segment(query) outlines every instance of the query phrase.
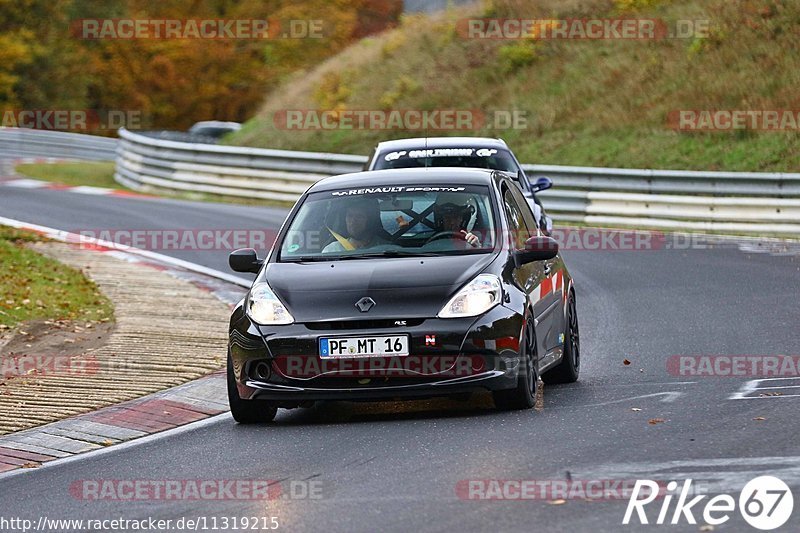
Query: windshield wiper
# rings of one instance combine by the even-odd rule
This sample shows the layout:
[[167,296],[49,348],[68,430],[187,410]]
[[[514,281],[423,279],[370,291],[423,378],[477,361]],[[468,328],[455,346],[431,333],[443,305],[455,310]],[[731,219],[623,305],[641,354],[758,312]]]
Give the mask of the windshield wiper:
[[382,251],[368,252],[356,254],[338,255],[318,255],[302,256],[287,258],[282,258],[281,262],[316,262],[359,259],[397,257],[432,257],[450,255],[454,255],[448,251],[429,252],[421,251],[399,250],[384,250]]
[[312,256],[303,256],[287,258],[281,258],[281,262],[306,262],[329,261],[338,259],[338,256],[320,255],[316,255]]
[[358,254],[344,255],[335,257],[340,260],[383,257],[426,257],[442,255],[435,252],[420,252],[400,250],[383,250],[385,251],[369,252]]

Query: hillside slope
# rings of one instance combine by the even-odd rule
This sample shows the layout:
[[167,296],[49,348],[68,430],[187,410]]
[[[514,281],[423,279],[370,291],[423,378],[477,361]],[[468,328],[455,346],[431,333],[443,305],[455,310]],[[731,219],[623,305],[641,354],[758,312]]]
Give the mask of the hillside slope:
[[[345,129],[288,130],[280,124],[287,110],[386,110],[479,109],[491,117],[494,110],[525,112],[527,127],[516,129],[479,128],[469,132],[451,131],[444,133],[503,137],[525,162],[548,164],[722,170],[800,171],[800,126],[784,131],[675,131],[667,119],[678,110],[800,110],[800,34],[795,30],[800,16],[800,2],[755,0],[732,3],[726,0],[546,0],[537,2],[496,1],[489,7],[455,10],[434,18],[417,16],[405,18],[400,28],[363,40],[312,70],[294,78],[268,96],[261,110],[229,143],[249,146],[367,154],[378,140],[424,134],[420,131]],[[708,20],[708,36],[638,40],[468,39],[463,30],[466,17],[585,19],[615,17],[663,20],[667,28],[677,28],[681,21]]]

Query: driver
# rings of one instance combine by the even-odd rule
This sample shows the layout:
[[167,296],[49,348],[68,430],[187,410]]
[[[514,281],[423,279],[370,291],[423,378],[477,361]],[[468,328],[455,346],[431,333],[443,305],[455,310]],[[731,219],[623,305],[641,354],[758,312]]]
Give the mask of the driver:
[[479,246],[480,242],[479,238],[465,229],[474,211],[474,207],[468,204],[466,195],[459,193],[441,193],[437,195],[434,207],[434,219],[436,231],[440,233],[448,233],[452,234],[451,239],[458,239],[466,241],[467,244],[473,247]]
[[380,207],[377,199],[359,198],[348,203],[345,213],[345,223],[346,235],[339,234],[330,228],[327,230],[337,239],[324,247],[322,253],[338,252],[369,247],[385,243],[378,234],[382,227],[380,216]]

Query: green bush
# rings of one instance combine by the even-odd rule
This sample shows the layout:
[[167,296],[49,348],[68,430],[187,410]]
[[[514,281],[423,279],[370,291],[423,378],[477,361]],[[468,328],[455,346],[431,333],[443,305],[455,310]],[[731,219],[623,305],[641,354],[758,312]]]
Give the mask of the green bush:
[[498,48],[498,60],[503,71],[507,73],[511,73],[532,64],[537,58],[536,46],[533,42],[523,41],[507,45],[504,45]]

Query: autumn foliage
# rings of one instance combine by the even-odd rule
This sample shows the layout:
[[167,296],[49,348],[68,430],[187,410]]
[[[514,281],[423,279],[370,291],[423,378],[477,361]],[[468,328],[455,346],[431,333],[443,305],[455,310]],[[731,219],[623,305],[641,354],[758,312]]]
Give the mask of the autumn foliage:
[[[290,74],[312,67],[363,36],[391,27],[398,19],[403,6],[401,0],[126,0],[115,2],[100,0],[0,0],[0,110],[41,109],[131,110],[141,113],[147,127],[159,129],[185,129],[196,121],[210,119],[243,121],[252,116],[266,94]],[[321,21],[324,30],[319,38],[222,39],[84,39],[74,28],[80,19],[245,19]]]

